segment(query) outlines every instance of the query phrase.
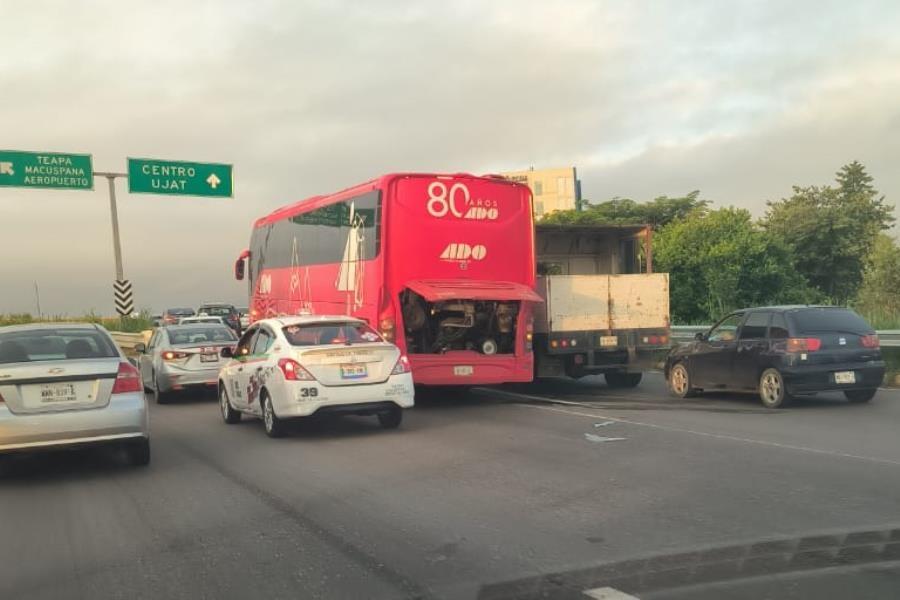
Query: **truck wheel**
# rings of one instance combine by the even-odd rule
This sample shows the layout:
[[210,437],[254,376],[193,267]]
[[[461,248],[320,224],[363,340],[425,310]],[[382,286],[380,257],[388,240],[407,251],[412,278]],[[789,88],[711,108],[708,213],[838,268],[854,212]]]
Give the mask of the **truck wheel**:
[[605,377],[607,384],[610,388],[634,388],[642,381],[642,373],[622,373],[616,372],[614,373],[606,373]]
[[874,389],[850,390],[844,391],[844,394],[848,401],[852,403],[866,403],[873,399],[877,392],[877,388],[872,388]]
[[681,398],[688,398],[696,395],[696,389],[691,386],[690,376],[687,368],[683,363],[678,363],[670,369],[668,381],[670,391],[675,395]]

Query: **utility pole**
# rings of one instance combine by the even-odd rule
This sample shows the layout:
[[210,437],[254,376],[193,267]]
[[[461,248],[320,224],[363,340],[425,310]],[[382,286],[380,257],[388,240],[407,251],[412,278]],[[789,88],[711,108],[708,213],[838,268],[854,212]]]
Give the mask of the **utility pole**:
[[40,301],[40,297],[38,283],[34,280],[34,288],[36,301],[36,305],[39,319],[39,321],[42,321],[42,313]]

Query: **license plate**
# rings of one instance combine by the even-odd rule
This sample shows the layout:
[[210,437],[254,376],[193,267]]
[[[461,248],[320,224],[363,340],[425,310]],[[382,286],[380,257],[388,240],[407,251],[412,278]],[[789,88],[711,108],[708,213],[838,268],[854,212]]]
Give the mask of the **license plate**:
[[367,375],[367,367],[364,365],[340,365],[341,377],[345,379],[354,379],[365,378]]
[[856,382],[855,375],[855,371],[844,371],[842,372],[835,372],[834,374],[835,384],[853,384]]
[[600,336],[600,347],[613,347],[618,345],[618,336]]
[[54,403],[77,402],[77,397],[74,384],[66,383],[61,384],[45,384],[41,386],[41,403]]
[[474,370],[473,366],[465,365],[456,365],[453,370],[455,376],[470,376],[473,374]]
[[205,353],[200,355],[200,362],[218,362],[219,357],[217,353],[207,354]]

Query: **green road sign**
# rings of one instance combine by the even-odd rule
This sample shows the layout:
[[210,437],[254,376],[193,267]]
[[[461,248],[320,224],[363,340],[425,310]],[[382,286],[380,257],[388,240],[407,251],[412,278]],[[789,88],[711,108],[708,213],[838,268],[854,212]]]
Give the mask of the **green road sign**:
[[128,158],[128,184],[130,193],[143,193],[173,195],[187,195],[213,197],[232,197],[233,191],[232,165],[149,159]]
[[0,151],[0,187],[14,187],[89,190],[93,189],[93,171],[91,154],[68,154],[48,152]]

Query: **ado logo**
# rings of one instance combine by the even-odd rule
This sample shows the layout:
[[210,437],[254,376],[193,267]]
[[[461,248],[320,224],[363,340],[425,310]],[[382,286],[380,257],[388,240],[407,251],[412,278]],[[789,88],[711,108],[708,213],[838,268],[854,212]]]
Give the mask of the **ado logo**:
[[476,220],[496,220],[499,215],[496,201],[472,200],[467,186],[462,183],[454,183],[448,188],[442,181],[435,181],[428,185],[428,199],[426,207],[429,214],[437,218],[444,218],[448,213],[459,219]]
[[487,253],[487,249],[484,245],[478,244],[473,246],[463,243],[449,243],[440,256],[440,258],[446,260],[463,261],[471,259],[474,260],[480,260],[484,259]]

